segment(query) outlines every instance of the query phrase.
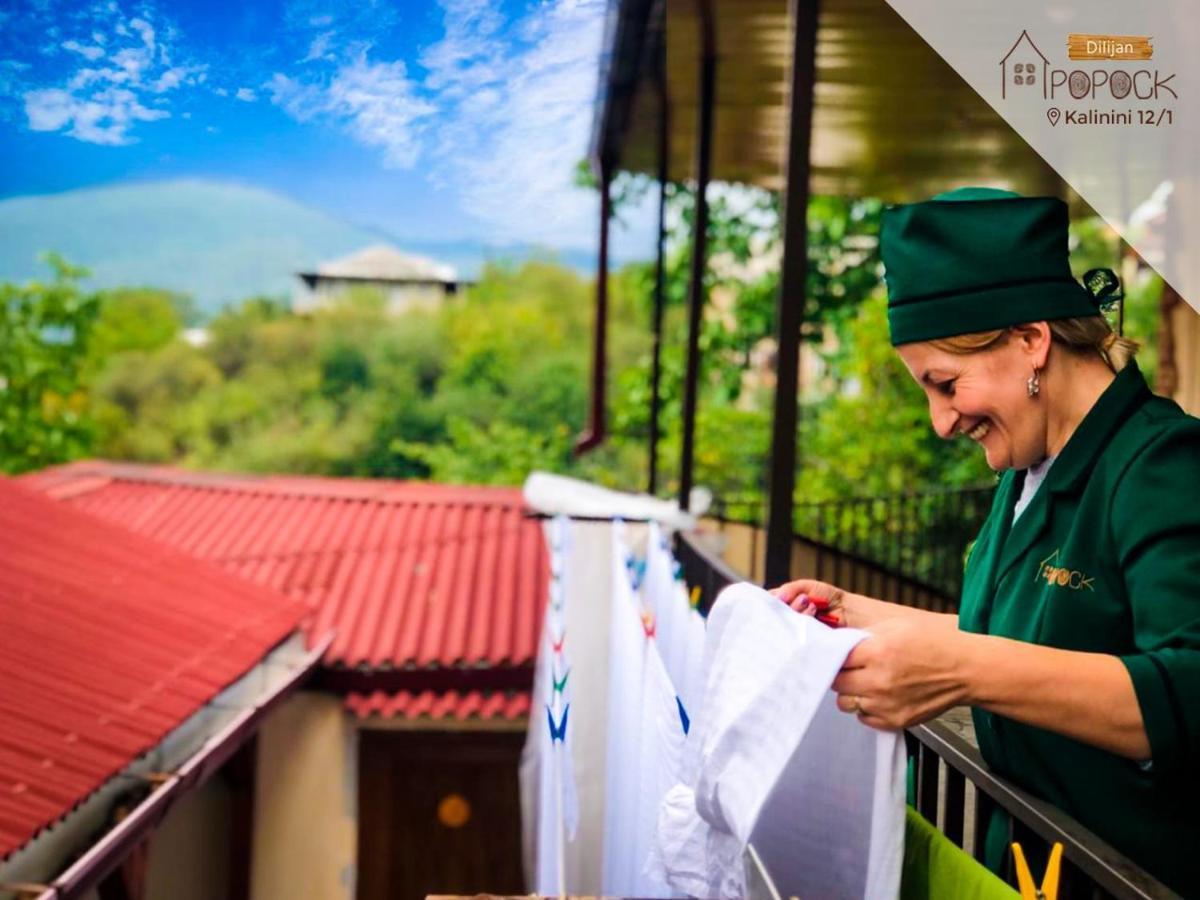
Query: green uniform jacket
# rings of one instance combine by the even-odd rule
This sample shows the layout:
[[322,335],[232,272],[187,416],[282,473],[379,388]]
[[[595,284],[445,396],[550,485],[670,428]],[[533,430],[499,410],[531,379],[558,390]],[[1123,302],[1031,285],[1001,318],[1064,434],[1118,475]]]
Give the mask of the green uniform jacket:
[[1014,525],[1011,517],[1024,475],[1010,470],[1001,479],[991,511],[967,560],[959,627],[970,632],[1004,636],[1051,647],[1118,655],[1131,675],[1151,746],[1152,762],[1146,766],[1048,731],[976,709],[974,719],[981,753],[993,770],[1058,806],[1184,897],[1200,897],[1200,617],[1200,420],[1184,414],[1175,403],[1153,395],[1133,363],[1120,372],[1063,448],[1031,503]]

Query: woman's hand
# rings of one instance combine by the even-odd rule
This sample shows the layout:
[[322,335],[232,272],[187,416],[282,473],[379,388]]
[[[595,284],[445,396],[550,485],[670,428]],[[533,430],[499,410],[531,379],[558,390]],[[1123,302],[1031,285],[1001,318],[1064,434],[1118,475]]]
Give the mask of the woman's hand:
[[783,584],[769,591],[800,613],[817,616],[828,624],[859,628],[867,628],[886,619],[911,613],[928,614],[923,611],[908,608],[855,593],[847,592],[829,583],[810,579],[800,579]]
[[844,591],[828,583],[807,579],[802,579],[783,584],[769,591],[786,602],[791,608],[804,615],[815,616],[827,624],[834,626],[844,625],[846,612],[845,606],[847,595]]
[[870,636],[854,647],[832,685],[838,695],[837,706],[844,712],[857,714],[863,723],[879,729],[898,730],[930,720],[948,709],[965,703],[968,697],[964,661],[964,634],[958,630],[926,628],[920,621],[908,618],[891,618],[869,626]]

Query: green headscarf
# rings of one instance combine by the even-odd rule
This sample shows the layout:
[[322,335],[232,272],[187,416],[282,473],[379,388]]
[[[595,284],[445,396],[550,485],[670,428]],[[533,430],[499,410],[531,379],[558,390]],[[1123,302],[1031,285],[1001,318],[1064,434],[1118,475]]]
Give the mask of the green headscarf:
[[962,188],[919,203],[892,207],[884,210],[880,246],[888,292],[888,311],[892,345],[896,345],[1008,327],[1027,322],[1099,315],[1098,300],[1072,277],[1068,259],[1068,219],[1066,203],[1051,197],[1023,197],[1011,192],[986,188]]

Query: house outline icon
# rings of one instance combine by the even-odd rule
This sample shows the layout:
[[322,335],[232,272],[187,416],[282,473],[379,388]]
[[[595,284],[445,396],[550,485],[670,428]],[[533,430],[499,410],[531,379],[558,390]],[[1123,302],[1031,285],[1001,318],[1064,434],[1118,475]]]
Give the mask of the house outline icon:
[[[1024,42],[1040,58],[1042,66],[1040,80],[1044,100],[1046,96],[1049,61],[1032,40],[1027,31],[1023,29],[1018,39],[1000,61],[1002,81],[1001,88],[1001,98],[1006,100],[1006,93],[1009,76],[1008,67],[1010,58]],[[1026,64],[1021,60],[1022,65]],[[1031,61],[1030,66],[1034,65]]]

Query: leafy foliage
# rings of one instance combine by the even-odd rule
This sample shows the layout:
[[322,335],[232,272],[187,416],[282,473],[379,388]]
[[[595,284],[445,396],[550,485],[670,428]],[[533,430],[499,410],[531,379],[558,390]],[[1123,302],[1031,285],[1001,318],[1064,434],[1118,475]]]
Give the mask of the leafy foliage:
[[[594,289],[585,279],[549,259],[487,265],[478,283],[440,308],[389,315],[381,294],[358,289],[312,314],[296,315],[280,298],[252,297],[212,319],[202,343],[183,339],[192,314],[187,298],[144,287],[85,295],[76,284],[81,272],[54,258],[52,282],[0,286],[4,313],[0,342],[0,467],[15,472],[89,454],[210,468],[514,484],[536,468],[577,475],[625,490],[644,487],[648,462],[653,265],[636,263],[613,273],[610,285],[610,440],[582,459],[572,452],[587,410]],[[974,447],[939,441],[929,426],[925,401],[889,345],[877,247],[881,206],[878,201],[816,197],[809,208],[809,267],[802,322],[803,370],[797,499],[822,500],[985,482],[991,477]],[[710,197],[708,302],[700,336],[702,362],[695,459],[695,482],[756,512],[764,506],[769,451],[780,246],[778,199],[766,192],[715,184]],[[684,187],[669,184],[659,492],[670,496],[677,485],[694,196]],[[1159,279],[1143,277],[1127,288],[1126,332],[1152,344]],[[1114,262],[1118,244],[1102,222],[1078,225],[1073,261],[1080,270]],[[631,177],[617,183],[618,212],[650,188]]]
[[99,306],[98,297],[81,292],[76,282],[88,273],[53,255],[44,258],[54,274],[51,282],[31,282],[21,286],[9,283],[0,284],[0,436],[0,470],[15,473],[74,458],[87,451],[93,428],[87,409],[83,378],[84,365]]

